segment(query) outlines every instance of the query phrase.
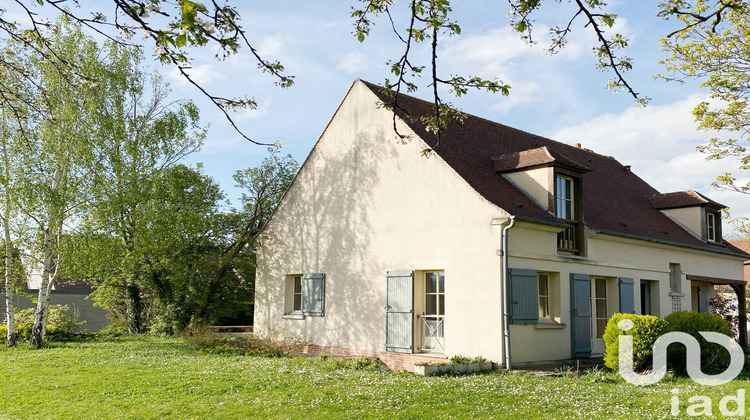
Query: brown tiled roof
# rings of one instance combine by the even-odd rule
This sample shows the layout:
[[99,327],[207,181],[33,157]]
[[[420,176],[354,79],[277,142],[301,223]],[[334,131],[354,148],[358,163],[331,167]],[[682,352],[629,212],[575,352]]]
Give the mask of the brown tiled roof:
[[[427,144],[434,147],[434,152],[448,164],[474,189],[486,199],[519,219],[551,224],[559,223],[558,219],[548,211],[542,208],[498,173],[492,157],[509,156],[533,149],[544,148],[591,170],[583,175],[584,223],[599,232],[713,251],[726,254],[743,255],[743,252],[730,245],[720,245],[707,243],[693,236],[655,208],[647,198],[661,194],[613,158],[555,141],[468,114],[463,121],[451,121],[443,131],[439,142],[434,133],[427,130],[417,117],[431,115],[431,103],[405,95],[400,95],[396,112]],[[389,102],[389,98],[380,86],[362,81],[384,102]]]
[[687,191],[672,192],[650,196],[648,198],[654,207],[658,209],[665,209],[687,207],[707,205],[719,208],[723,208],[727,207],[693,190],[689,190]]
[[512,172],[517,170],[553,164],[570,168],[582,173],[591,171],[592,170],[564,156],[563,154],[549,150],[546,146],[509,154],[506,154],[496,158],[493,158],[495,170],[502,173],[507,172]]
[[90,292],[93,290],[91,285],[81,280],[75,279],[59,279],[54,285],[54,290],[59,291],[79,291]]

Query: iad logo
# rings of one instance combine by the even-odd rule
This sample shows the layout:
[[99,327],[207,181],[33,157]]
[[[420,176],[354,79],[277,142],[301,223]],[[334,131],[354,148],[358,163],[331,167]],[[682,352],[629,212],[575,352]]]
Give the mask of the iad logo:
[[[633,337],[629,335],[619,335],[619,371],[622,377],[628,382],[635,385],[642,386],[654,384],[661,380],[667,371],[667,348],[670,343],[681,343],[686,347],[687,371],[691,379],[703,385],[720,385],[731,381],[739,375],[742,370],[744,362],[744,353],[740,345],[730,337],[716,332],[699,332],[709,342],[720,344],[728,350],[731,358],[729,367],[724,372],[714,375],[706,375],[701,371],[700,344],[694,337],[686,333],[678,332],[670,332],[660,337],[655,341],[653,351],[653,368],[651,372],[646,374],[636,374],[633,369]],[[630,331],[634,325],[631,320],[624,319],[618,322],[618,327],[623,331]]]

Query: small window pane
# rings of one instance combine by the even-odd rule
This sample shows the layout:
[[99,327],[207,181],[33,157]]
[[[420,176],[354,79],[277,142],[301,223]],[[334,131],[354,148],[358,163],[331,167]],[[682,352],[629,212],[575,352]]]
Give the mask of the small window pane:
[[437,278],[436,273],[426,273],[426,293],[436,293],[437,291]]
[[297,311],[300,310],[301,310],[301,294],[294,294],[293,310]]
[[439,300],[439,315],[444,315],[445,313],[445,306],[444,302],[445,302],[444,298],[441,296]]
[[548,277],[545,275],[539,275],[539,295],[547,296],[548,294]]
[[297,276],[295,276],[294,279],[294,293],[301,293],[302,291],[301,281],[301,277]]
[[444,293],[444,273],[440,272],[439,274],[438,272],[439,282],[439,293]]
[[606,298],[606,280],[604,279],[596,279],[596,298]]
[[539,317],[542,318],[549,318],[549,299],[546,297],[540,297],[539,300]]
[[707,239],[713,241],[717,240],[716,239],[715,228],[715,215],[712,213],[708,213],[707,216]]
[[599,318],[606,318],[607,316],[607,309],[606,300],[598,300],[597,298],[596,305],[596,317]]
[[426,298],[426,304],[425,313],[428,315],[433,315],[437,314],[437,295],[427,295]]

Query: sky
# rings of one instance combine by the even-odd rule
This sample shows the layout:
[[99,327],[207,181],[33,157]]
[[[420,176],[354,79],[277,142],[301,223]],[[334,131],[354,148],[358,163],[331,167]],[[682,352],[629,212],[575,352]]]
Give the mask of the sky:
[[[569,144],[582,143],[583,147],[615,158],[661,192],[694,189],[729,207],[733,216],[750,216],[750,200],[746,195],[716,190],[710,185],[717,175],[736,167],[731,161],[707,161],[694,148],[717,134],[698,131],[690,110],[708,95],[698,83],[676,84],[653,78],[666,69],[658,62],[666,57],[658,40],[680,26],[678,22],[657,19],[657,2],[610,1],[607,9],[619,15],[614,29],[630,39],[624,54],[632,58],[634,67],[625,77],[638,93],[651,98],[648,107],[638,107],[630,94],[609,92],[605,87],[612,74],[597,70],[593,46],[597,45],[593,33],[580,19],[574,23],[566,48],[554,55],[547,54],[547,27],[566,23],[575,11],[569,3],[546,0],[537,14],[534,34],[538,44],[529,46],[510,28],[507,1],[453,1],[454,19],[462,26],[461,36],[443,37],[438,50],[439,72],[445,77],[452,74],[477,75],[490,79],[497,78],[512,86],[510,96],[473,91],[457,99],[444,92],[444,98],[465,112]],[[263,57],[280,61],[295,78],[295,85],[285,90],[274,86],[274,78],[259,71],[253,57],[246,50],[221,62],[215,58],[215,49],[189,50],[195,62],[190,74],[212,93],[223,96],[250,96],[258,102],[258,110],[242,110],[233,115],[236,122],[247,136],[264,143],[282,142],[282,151],[303,162],[356,77],[381,85],[390,76],[387,62],[401,56],[403,47],[392,32],[387,18],[377,18],[370,37],[360,44],[353,35],[352,8],[362,4],[352,0],[305,1],[299,0],[276,0],[272,2],[235,2],[249,39]],[[235,171],[256,165],[268,155],[267,148],[250,143],[237,134],[214,106],[169,67],[155,63],[152,46],[144,42],[148,64],[171,84],[173,99],[191,99],[201,108],[201,120],[210,126],[204,147],[187,160],[191,163],[202,162],[205,173],[216,180],[235,204],[239,195],[231,177]],[[404,24],[406,2],[398,2],[394,7],[396,24]],[[415,96],[430,100],[429,80],[423,79]],[[416,57],[427,58],[426,50],[416,50]],[[83,11],[96,3],[83,1]],[[36,10],[47,14],[48,7]],[[725,224],[724,233],[732,229]]]

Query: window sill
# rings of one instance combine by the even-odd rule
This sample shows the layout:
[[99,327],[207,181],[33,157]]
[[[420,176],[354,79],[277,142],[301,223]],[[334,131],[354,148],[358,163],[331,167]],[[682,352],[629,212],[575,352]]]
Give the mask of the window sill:
[[304,315],[301,313],[288,313],[290,314],[286,314],[282,315],[282,319],[287,319],[302,320],[304,319]]
[[537,329],[561,329],[565,328],[565,324],[558,323],[550,320],[544,319],[539,319],[538,323],[534,325],[536,330]]

